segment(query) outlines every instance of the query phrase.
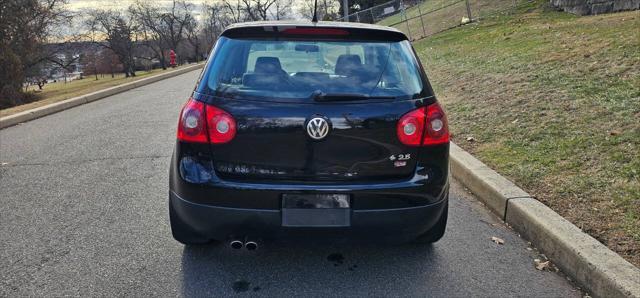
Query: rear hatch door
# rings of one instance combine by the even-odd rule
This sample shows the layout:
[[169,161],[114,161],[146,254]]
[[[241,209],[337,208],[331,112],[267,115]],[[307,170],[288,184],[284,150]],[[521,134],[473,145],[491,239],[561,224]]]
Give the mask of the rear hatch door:
[[[217,175],[230,179],[262,179],[305,181],[358,181],[403,179],[411,176],[415,172],[418,147],[406,146],[399,141],[396,130],[398,120],[406,113],[420,106],[424,98],[432,98],[432,92],[410,45],[403,34],[383,31],[357,29],[353,32],[343,28],[297,28],[294,35],[260,36],[260,28],[244,32],[233,29],[231,37],[222,34],[193,97],[229,112],[237,122],[237,134],[230,143],[210,145]],[[264,34],[272,34],[274,28],[266,27]]]
[[[316,180],[338,181],[345,180],[384,180],[404,178],[412,175],[415,170],[418,148],[404,145],[398,140],[396,133],[396,123],[401,116],[414,107],[414,101],[390,102],[304,104],[221,100],[216,105],[231,113],[237,121],[238,132],[232,142],[220,145],[212,145],[215,169],[222,177],[241,179]],[[326,135],[322,127],[309,122],[315,119],[322,119],[326,124]]]

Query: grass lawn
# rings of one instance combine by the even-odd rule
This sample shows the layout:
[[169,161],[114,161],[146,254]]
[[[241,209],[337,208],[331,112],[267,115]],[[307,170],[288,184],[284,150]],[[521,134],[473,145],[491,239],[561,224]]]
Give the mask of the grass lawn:
[[[162,73],[162,68],[149,71],[136,71],[136,77],[131,78],[127,78],[121,73],[116,74],[114,79],[110,74],[102,76],[98,75],[99,80],[95,80],[95,76],[89,76],[80,80],[76,80],[65,83],[61,81],[54,83],[46,84],[42,91],[38,91],[36,86],[30,86],[28,90],[35,93],[39,100],[26,104],[5,109],[0,110],[0,116],[7,116],[27,110],[86,94],[118,85],[134,81],[152,75]],[[165,71],[173,70],[170,68]]]
[[[413,40],[429,36],[456,26],[460,24],[463,17],[468,17],[465,0],[426,0],[405,10],[406,18],[411,20],[404,22],[405,16],[400,13],[389,17],[379,21],[378,24],[387,26],[391,25],[401,31],[410,36]],[[480,19],[499,11],[513,10],[518,2],[513,0],[469,0],[472,19]],[[421,18],[417,17],[422,14]]]
[[532,1],[513,14],[490,17],[473,24],[450,30],[419,41],[414,45],[448,114],[454,141],[492,167],[509,178],[576,225],[636,265],[640,266],[640,16],[639,11],[583,17],[557,12],[546,8],[546,0]]
[[[424,14],[430,11],[432,11],[454,3],[461,2],[461,0],[426,0],[419,4],[406,9],[405,12],[407,18],[418,17],[420,13]],[[386,26],[400,22],[406,18],[401,14],[397,14],[381,20],[378,24]]]

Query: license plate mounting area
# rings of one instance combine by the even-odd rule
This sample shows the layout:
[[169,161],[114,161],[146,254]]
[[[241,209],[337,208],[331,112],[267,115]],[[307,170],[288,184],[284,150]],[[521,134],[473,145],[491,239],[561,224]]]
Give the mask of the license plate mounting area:
[[282,194],[282,225],[286,227],[346,227],[350,226],[351,208],[350,196],[347,194]]

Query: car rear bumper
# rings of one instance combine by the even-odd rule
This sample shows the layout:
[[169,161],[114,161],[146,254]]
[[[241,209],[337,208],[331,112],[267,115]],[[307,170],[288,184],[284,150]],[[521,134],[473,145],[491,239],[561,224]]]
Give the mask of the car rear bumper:
[[181,220],[195,231],[204,236],[216,240],[222,241],[235,238],[246,237],[267,240],[286,240],[303,239],[342,241],[359,241],[404,242],[409,241],[426,232],[434,226],[445,210],[448,197],[448,186],[440,196],[437,202],[423,206],[404,208],[362,210],[352,209],[350,225],[346,227],[286,227],[282,225],[282,209],[253,209],[222,207],[192,202],[170,190],[170,203]]

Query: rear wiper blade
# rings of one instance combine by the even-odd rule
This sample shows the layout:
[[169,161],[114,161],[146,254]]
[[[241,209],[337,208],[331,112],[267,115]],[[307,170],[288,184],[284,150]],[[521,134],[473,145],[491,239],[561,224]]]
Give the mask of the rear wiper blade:
[[396,99],[392,96],[371,96],[367,94],[357,93],[327,93],[320,91],[315,91],[310,95],[314,100],[319,102],[340,101],[350,101],[359,100],[382,99]]

